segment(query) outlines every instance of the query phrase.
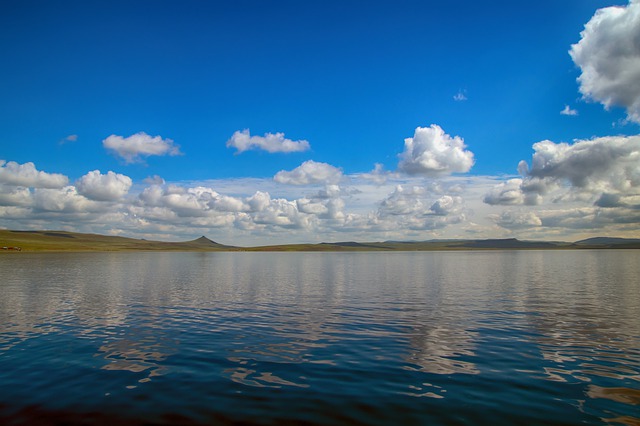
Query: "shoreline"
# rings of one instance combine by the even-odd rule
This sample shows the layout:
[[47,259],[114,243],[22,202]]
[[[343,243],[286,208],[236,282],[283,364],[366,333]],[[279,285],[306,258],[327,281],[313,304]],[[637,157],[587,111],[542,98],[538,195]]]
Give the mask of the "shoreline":
[[49,253],[72,252],[78,253],[95,252],[105,253],[110,252],[401,252],[424,251],[484,251],[507,250],[574,250],[597,249],[640,249],[640,239],[630,239],[603,237],[597,237],[575,242],[541,241],[529,241],[512,238],[504,239],[458,240],[437,240],[404,242],[400,241],[368,242],[348,242],[285,244],[244,247],[220,244],[203,236],[195,240],[180,242],[166,242],[96,234],[87,234],[62,231],[28,231],[0,230],[0,253]]

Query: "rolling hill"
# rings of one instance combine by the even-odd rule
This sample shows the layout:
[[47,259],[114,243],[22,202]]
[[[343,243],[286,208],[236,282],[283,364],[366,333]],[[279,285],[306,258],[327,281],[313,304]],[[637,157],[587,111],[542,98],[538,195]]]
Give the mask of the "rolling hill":
[[179,242],[164,242],[115,236],[108,236],[96,234],[89,234],[60,231],[22,231],[0,230],[0,248],[18,247],[23,251],[210,251],[231,250],[235,248],[214,242],[203,236],[193,241]]
[[194,240],[181,242],[166,242],[132,238],[60,231],[38,231],[0,230],[0,252],[17,251],[27,252],[42,251],[78,251],[247,251],[413,251],[464,250],[524,250],[561,249],[640,249],[640,239],[632,239],[601,237],[592,238],[575,242],[525,241],[514,239],[453,240],[362,242],[353,241],[311,244],[291,244],[248,247],[242,247],[220,244],[203,236]]

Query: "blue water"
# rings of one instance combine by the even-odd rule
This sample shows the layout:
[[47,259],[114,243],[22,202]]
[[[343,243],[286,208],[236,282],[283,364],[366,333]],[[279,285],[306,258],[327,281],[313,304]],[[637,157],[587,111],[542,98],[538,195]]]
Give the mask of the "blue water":
[[640,250],[609,251],[520,251],[389,253],[118,253],[52,254],[9,253],[0,256],[0,423],[7,424],[401,424],[640,424]]

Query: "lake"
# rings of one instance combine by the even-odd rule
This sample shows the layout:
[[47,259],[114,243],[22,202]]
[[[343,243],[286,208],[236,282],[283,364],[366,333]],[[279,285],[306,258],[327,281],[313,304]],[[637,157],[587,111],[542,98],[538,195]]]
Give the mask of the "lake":
[[587,250],[583,251],[519,251],[308,253],[10,253],[0,256],[0,424],[372,424],[558,424],[640,424],[640,250]]

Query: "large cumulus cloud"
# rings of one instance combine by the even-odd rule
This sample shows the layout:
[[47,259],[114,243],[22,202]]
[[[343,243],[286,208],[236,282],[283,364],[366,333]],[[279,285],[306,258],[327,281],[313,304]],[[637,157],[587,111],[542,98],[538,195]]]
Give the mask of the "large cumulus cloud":
[[68,183],[68,178],[61,174],[53,173],[49,173],[37,170],[33,162],[29,162],[21,164],[11,161],[0,160],[0,184],[25,187],[48,188],[60,188],[64,186]]
[[0,185],[0,206],[27,206],[31,204],[32,200],[32,194],[29,188],[17,186],[4,185]]
[[398,165],[399,171],[412,175],[437,176],[447,175],[453,173],[461,173],[468,172],[474,164],[474,156],[472,152],[467,150],[462,138],[456,136],[452,137],[444,132],[438,125],[432,124],[429,128],[418,127],[415,131],[413,138],[405,138],[405,149],[400,155],[400,161]]
[[637,190],[640,185],[640,136],[618,137],[608,137],[579,141],[572,144],[544,141],[534,144],[534,153],[531,166],[527,173],[529,177],[552,181],[565,180],[573,187],[596,193],[606,191],[628,192]]
[[132,180],[127,176],[110,171],[106,174],[101,174],[100,170],[94,170],[84,175],[76,182],[76,186],[78,193],[90,199],[100,201],[115,201],[127,194],[132,185]]
[[[55,189],[39,188],[34,191],[33,202],[32,206],[36,213],[50,212],[71,213],[79,213],[84,214],[92,212],[98,214],[100,208],[98,204],[79,194],[76,187],[70,185],[59,189]],[[74,216],[69,217],[72,221]]]
[[[22,164],[0,161],[0,217],[21,224],[18,228],[35,226],[45,230],[54,227],[78,229],[87,223],[99,222],[104,215],[111,213],[119,208],[115,201],[125,194],[133,184],[129,177],[109,171],[105,176],[98,171],[90,172],[78,179],[74,185],[68,185],[69,180],[67,176],[37,170],[33,163]],[[108,203],[101,203],[97,201],[105,201]]]
[[[630,226],[637,226],[640,220],[640,135],[632,136],[614,136],[576,141],[572,143],[556,143],[549,141],[542,141],[533,145],[534,153],[530,165],[524,161],[519,162],[518,169],[523,178],[510,179],[496,185],[483,197],[486,204],[516,207],[488,216],[500,227],[512,230],[552,229],[556,232],[570,232],[576,230],[595,232],[628,232]],[[524,211],[522,205],[531,206]]]
[[625,107],[630,120],[640,123],[640,0],[632,0],[625,8],[616,6],[599,9],[587,24],[581,34],[581,41],[571,46],[570,54],[573,60],[581,68],[581,74],[578,79],[580,91],[585,98],[600,102],[607,108],[614,106]]
[[553,201],[562,201],[577,200],[594,202],[607,194],[604,201],[622,197],[634,196],[640,193],[640,135],[635,136],[615,136],[577,141],[571,144],[542,141],[533,145],[534,152],[530,166],[522,160],[517,168],[524,177],[497,184],[484,198],[485,203],[494,205],[541,204],[545,197],[551,197]]

